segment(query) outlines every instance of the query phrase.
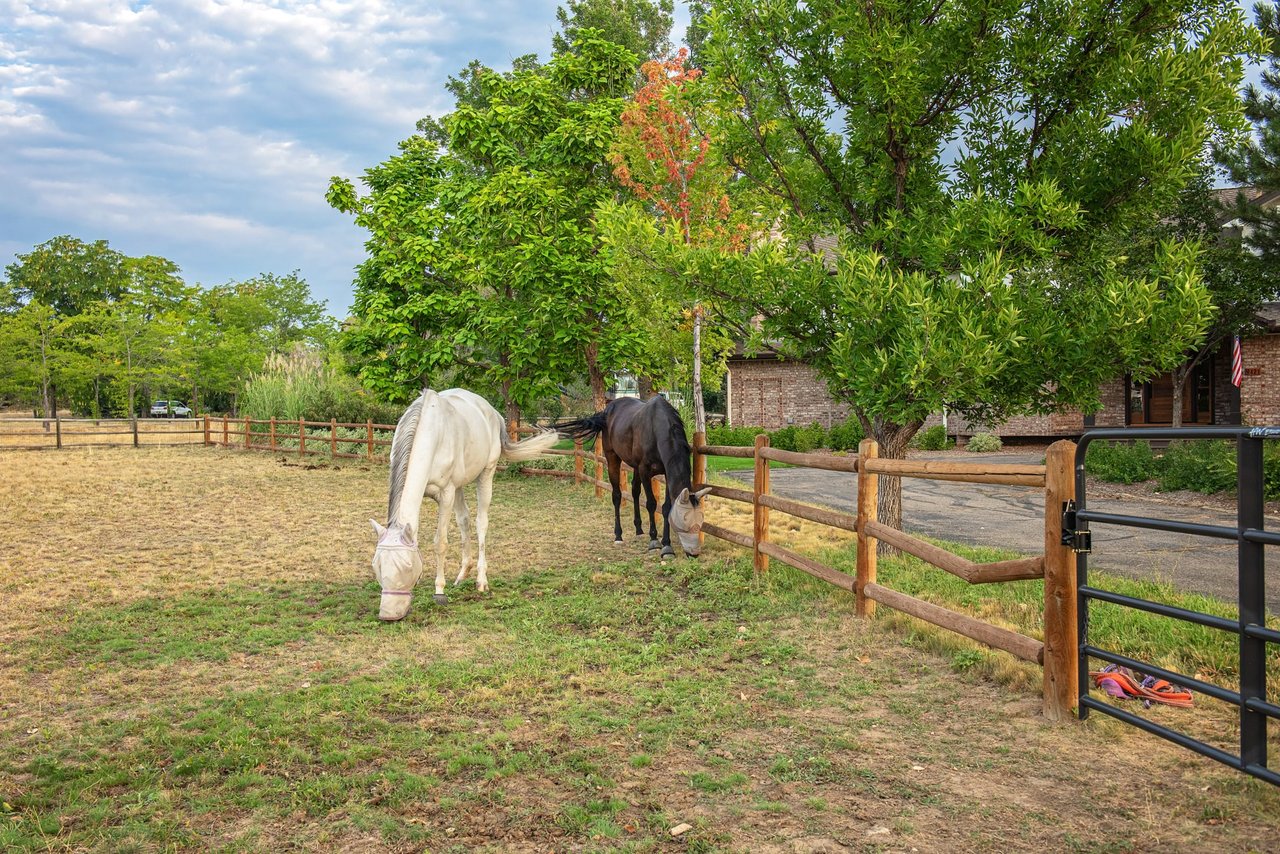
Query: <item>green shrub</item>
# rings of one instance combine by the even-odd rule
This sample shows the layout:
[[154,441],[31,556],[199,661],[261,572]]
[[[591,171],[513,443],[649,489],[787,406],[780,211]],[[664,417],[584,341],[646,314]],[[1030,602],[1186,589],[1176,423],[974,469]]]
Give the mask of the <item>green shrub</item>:
[[1263,466],[1264,492],[1266,500],[1280,500],[1280,442],[1272,441],[1265,441],[1264,445]]
[[1106,442],[1091,442],[1087,454],[1086,469],[1089,474],[1103,481],[1128,484],[1155,478],[1160,470],[1159,460],[1155,456],[1148,441],[1136,441],[1129,444]]
[[707,434],[707,444],[714,445],[745,447],[753,447],[756,434],[768,432],[762,428],[747,426],[732,427],[726,426],[708,428]]
[[841,451],[849,451],[856,450],[865,435],[862,425],[854,416],[850,416],[844,423],[833,425],[828,433],[827,444],[832,450]]
[[968,451],[980,453],[992,452],[1001,450],[1002,446],[1002,442],[997,436],[987,433],[980,432],[973,435],[969,440],[966,447]]
[[923,450],[945,450],[951,446],[947,436],[946,428],[941,425],[936,425],[920,431],[912,440],[911,446]]
[[815,422],[807,426],[796,428],[795,450],[799,452],[806,453],[827,446],[827,431],[819,424]]
[[1225,491],[1234,491],[1237,482],[1235,442],[1216,440],[1173,441],[1165,451],[1160,462],[1158,479],[1160,489],[1166,491],[1185,489],[1205,493]]
[[770,433],[770,443],[772,447],[779,449],[793,452],[798,450],[799,429],[793,425],[790,425]]

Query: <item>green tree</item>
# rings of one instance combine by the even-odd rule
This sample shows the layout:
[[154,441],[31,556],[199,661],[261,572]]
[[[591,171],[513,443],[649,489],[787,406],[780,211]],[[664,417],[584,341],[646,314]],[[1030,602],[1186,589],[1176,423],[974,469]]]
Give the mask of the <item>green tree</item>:
[[64,235],[49,240],[25,254],[17,254],[17,260],[6,267],[7,283],[0,290],[0,311],[11,310],[34,300],[51,307],[59,317],[65,318],[77,314],[93,301],[118,299],[127,286],[126,256],[110,248],[105,239],[89,243]]
[[596,398],[603,403],[606,378],[637,345],[637,334],[627,328],[624,306],[612,290],[593,221],[596,204],[614,191],[606,154],[635,71],[636,57],[588,31],[574,51],[558,54],[548,66],[505,74],[479,73],[475,87],[438,126],[447,133],[447,147],[424,135],[404,141],[399,155],[364,174],[369,193],[361,197],[346,179],[333,178],[328,199],[369,231],[368,259],[358,270],[354,311],[358,320],[344,337],[367,385],[390,400],[408,400],[433,379],[445,374],[501,396],[509,417],[586,368]]
[[54,309],[32,298],[20,307],[0,317],[0,395],[36,404],[44,417],[54,417],[53,391],[60,370],[68,355],[60,321]]
[[[1199,153],[1213,134],[1238,131],[1241,55],[1257,49],[1258,40],[1232,0],[1057,0],[900,0],[852,6],[827,0],[785,0],[765,6],[740,0],[717,0],[707,18],[712,33],[704,47],[711,79],[718,85],[728,157],[761,215],[759,247],[745,258],[705,257],[699,279],[761,321],[761,336],[815,367],[835,396],[846,401],[888,457],[900,457],[928,414],[944,405],[983,420],[1068,406],[1096,409],[1099,383],[1125,370],[1139,375],[1172,368],[1200,338],[1209,316],[1209,295],[1199,279],[1196,248],[1170,242],[1150,245],[1147,257],[1125,259],[1132,229],[1149,226],[1196,173]],[[881,493],[881,512],[891,524],[900,522],[900,485],[891,479]]]
[[[1243,91],[1244,113],[1253,126],[1254,134],[1236,144],[1219,144],[1216,154],[1234,181],[1266,190],[1280,189],[1280,17],[1274,4],[1261,1],[1254,6],[1257,27],[1265,40],[1267,63],[1261,74],[1261,85],[1250,82]],[[1252,205],[1242,195],[1237,202],[1237,214],[1248,226],[1245,237],[1246,244],[1257,251],[1267,262],[1267,266],[1280,265],[1280,212],[1275,209],[1265,210]]]
[[567,0],[566,6],[557,7],[556,17],[561,30],[553,35],[552,44],[554,53],[572,52],[574,44],[581,39],[588,30],[593,30],[643,60],[663,57],[671,50],[670,32],[673,21],[674,0]]

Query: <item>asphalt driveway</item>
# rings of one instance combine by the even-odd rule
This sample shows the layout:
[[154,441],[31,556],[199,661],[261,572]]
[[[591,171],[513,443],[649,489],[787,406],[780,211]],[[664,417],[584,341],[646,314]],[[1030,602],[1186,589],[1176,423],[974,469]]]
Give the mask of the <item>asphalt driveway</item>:
[[[903,527],[908,531],[967,544],[995,546],[1027,554],[1043,552],[1043,489],[903,478]],[[1167,581],[1177,588],[1235,602],[1237,597],[1236,545],[1230,541],[1094,523],[1089,567],[1132,578]],[[772,491],[781,496],[856,513],[857,475],[804,468],[775,468],[770,475]],[[1234,514],[1206,507],[1151,500],[1104,498],[1088,494],[1088,505],[1092,510],[1235,527]],[[1280,613],[1280,565],[1267,578],[1267,604],[1269,613]],[[1003,454],[986,458],[993,462],[1039,464],[1044,456],[1037,454]],[[724,473],[730,477],[751,482],[751,470]],[[1280,528],[1280,519],[1268,518],[1266,526]],[[974,453],[971,458],[974,462],[985,457]]]

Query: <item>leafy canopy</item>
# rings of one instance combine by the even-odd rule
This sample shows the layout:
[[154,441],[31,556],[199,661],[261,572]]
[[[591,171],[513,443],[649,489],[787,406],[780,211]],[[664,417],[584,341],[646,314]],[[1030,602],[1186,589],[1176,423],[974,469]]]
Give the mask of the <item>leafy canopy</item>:
[[725,301],[764,318],[760,335],[786,353],[809,361],[891,455],[899,453],[928,413],[946,405],[983,419],[1066,406],[1096,408],[1098,383],[1118,373],[1168,370],[1197,340],[1210,314],[1194,247],[1170,241],[1145,246],[1143,257],[1128,257],[1131,230],[1152,224],[1196,172],[1200,153],[1212,135],[1238,133],[1241,57],[1259,43],[1232,0],[940,0],[893,0],[853,6],[828,0],[788,0],[762,5],[739,0],[718,0],[705,19],[711,31],[702,53],[717,91],[728,162],[742,175],[738,189],[762,215],[756,251],[737,259],[706,253],[690,261]]
[[612,289],[593,223],[596,205],[615,191],[606,158],[637,63],[635,55],[587,30],[571,52],[559,53],[548,65],[474,74],[454,113],[427,126],[440,129],[442,138],[416,136],[401,143],[401,154],[365,173],[366,196],[341,177],[332,180],[328,200],[369,231],[368,258],[359,269],[354,310],[358,320],[345,341],[360,363],[363,382],[391,400],[407,400],[443,376],[501,396],[509,407],[527,407],[581,372],[585,358],[599,373],[615,369],[638,344],[638,336],[626,323],[626,311]]

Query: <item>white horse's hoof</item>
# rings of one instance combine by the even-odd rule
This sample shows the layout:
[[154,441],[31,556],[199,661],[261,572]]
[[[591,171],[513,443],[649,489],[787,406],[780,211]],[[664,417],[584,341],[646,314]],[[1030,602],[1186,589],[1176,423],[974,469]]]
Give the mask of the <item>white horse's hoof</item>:
[[624,540],[618,539],[617,538],[614,542],[615,545],[622,545]]
[[445,594],[439,593],[441,594],[434,594],[433,597],[434,602],[439,605],[448,605],[448,598]]

